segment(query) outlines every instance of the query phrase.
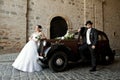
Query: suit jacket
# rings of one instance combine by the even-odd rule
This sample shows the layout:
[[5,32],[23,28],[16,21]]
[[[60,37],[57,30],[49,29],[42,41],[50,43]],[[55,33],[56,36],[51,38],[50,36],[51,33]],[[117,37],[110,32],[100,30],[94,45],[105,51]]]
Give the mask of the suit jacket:
[[[92,45],[96,45],[98,41],[98,34],[96,29],[95,28],[91,28],[90,35],[91,46]],[[80,32],[79,33],[79,37],[81,35],[83,40],[83,44],[87,44],[86,36],[87,28],[86,27],[82,27]]]

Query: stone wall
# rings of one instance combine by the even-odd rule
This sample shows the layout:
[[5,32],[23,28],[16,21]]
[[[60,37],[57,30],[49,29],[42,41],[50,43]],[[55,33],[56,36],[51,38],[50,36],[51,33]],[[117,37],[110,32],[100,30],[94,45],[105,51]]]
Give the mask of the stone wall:
[[35,25],[39,24],[43,26],[43,30],[47,31],[46,36],[49,37],[50,25],[50,23],[52,19],[53,18],[57,16],[61,16],[62,17],[66,20],[68,24],[68,28],[78,29],[77,28],[84,25],[84,0],[45,0],[47,1],[43,0],[30,0],[29,5],[30,3],[29,16],[29,36],[32,31],[33,33],[33,29]]
[[18,52],[25,43],[26,41],[26,1],[24,0],[0,0],[0,54],[5,53]]
[[116,50],[116,51],[120,53],[120,1],[118,0],[106,0],[106,2],[104,4],[104,30],[107,34],[110,40],[110,44],[112,48]]
[[0,0],[0,53],[17,52],[25,45],[26,41],[31,34],[34,30],[34,26],[38,25],[39,24],[43,26],[43,30],[48,38],[50,37],[50,23],[53,18],[57,16],[60,16],[66,20],[68,27],[69,30],[76,30],[80,27],[85,25],[86,20],[92,20],[94,24],[94,27],[102,31],[105,31],[110,39],[110,41],[111,47],[117,50],[120,50],[119,40],[120,38],[120,31],[119,33],[120,28],[117,26],[120,26],[119,22],[120,20],[120,1],[118,0],[19,0],[21,1],[15,0],[10,0],[12,1],[6,0]]

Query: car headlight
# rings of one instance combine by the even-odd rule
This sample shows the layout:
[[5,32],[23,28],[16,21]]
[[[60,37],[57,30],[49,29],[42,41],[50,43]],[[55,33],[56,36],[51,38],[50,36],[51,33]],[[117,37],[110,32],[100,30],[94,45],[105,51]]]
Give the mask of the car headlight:
[[43,46],[46,46],[46,42],[47,43],[45,39],[43,42]]

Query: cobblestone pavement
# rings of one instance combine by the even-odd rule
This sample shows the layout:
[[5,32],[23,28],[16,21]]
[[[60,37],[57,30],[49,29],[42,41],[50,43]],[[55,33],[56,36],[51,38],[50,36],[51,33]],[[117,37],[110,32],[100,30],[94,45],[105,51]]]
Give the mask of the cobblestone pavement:
[[72,66],[68,65],[68,69],[66,71],[60,72],[56,72],[58,73],[53,72],[48,68],[46,68],[39,72],[28,73],[26,72],[19,71],[13,68],[11,65],[18,54],[17,53],[15,54],[10,54],[0,55],[0,80],[120,80],[120,56],[116,56],[116,59],[114,63],[110,65],[105,66],[101,65],[98,65],[97,70],[96,72],[92,72],[92,73],[89,72],[90,66],[81,66],[80,64],[76,63],[77,64],[72,64]]

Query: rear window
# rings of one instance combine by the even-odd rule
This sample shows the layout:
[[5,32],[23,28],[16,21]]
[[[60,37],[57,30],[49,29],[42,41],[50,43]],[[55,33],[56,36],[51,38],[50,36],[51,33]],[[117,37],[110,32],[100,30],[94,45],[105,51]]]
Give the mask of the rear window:
[[99,34],[98,36],[98,40],[107,40],[106,36],[102,34]]

